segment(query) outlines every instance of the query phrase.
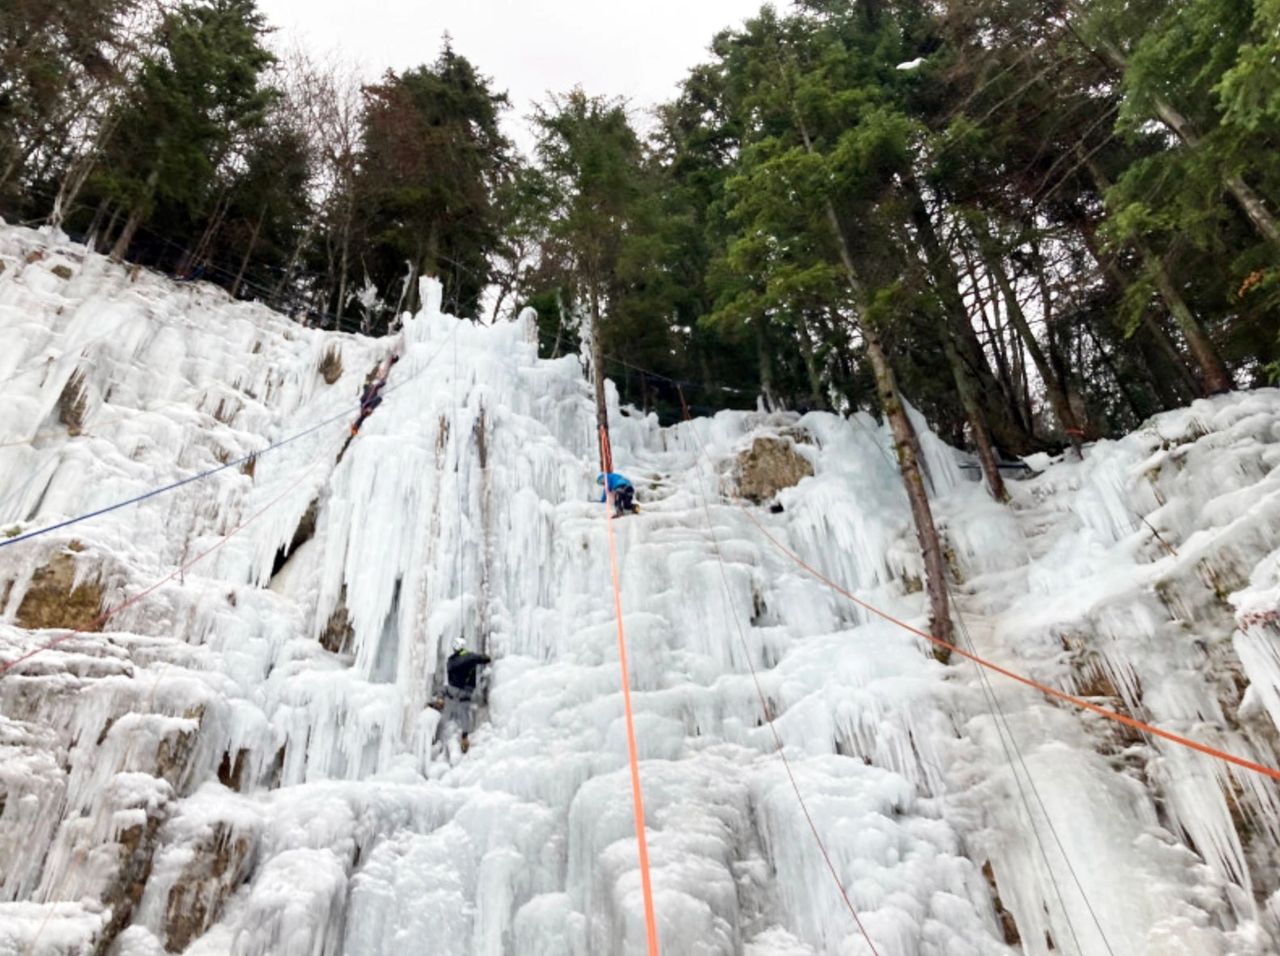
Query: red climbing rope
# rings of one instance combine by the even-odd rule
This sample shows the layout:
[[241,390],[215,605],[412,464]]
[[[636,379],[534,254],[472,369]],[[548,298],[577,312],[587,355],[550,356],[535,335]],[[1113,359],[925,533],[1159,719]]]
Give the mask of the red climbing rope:
[[290,483],[283,492],[247,518],[242,521],[216,543],[150,586],[129,598],[119,605],[105,611],[87,625],[71,630],[54,640],[31,649],[13,660],[0,663],[0,677],[15,667],[45,651],[52,649],[79,635],[95,632],[112,617],[132,606],[176,578],[219,549],[250,524],[292,492],[318,464],[318,459]]
[[612,466],[612,454],[606,428],[601,424],[599,431],[605,491],[606,520],[618,645],[635,823],[643,896],[648,956],[658,956],[659,952],[645,824],[645,818],[629,682],[629,674],[621,604],[620,585],[613,518],[613,492],[609,489],[608,476]]

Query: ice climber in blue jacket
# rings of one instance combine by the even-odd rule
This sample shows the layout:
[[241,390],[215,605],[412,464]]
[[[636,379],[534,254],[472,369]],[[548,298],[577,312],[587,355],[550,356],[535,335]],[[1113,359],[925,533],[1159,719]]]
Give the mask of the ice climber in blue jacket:
[[602,489],[601,502],[607,501],[609,491],[614,493],[615,516],[620,517],[627,513],[635,513],[639,511],[634,502],[635,490],[631,482],[621,474],[611,472],[606,475],[601,472],[598,476],[596,482]]

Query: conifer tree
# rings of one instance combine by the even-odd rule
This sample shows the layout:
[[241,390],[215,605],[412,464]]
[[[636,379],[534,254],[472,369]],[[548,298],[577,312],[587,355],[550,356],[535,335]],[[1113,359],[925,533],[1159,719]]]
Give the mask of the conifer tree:
[[580,87],[538,109],[535,119],[540,134],[536,152],[549,181],[551,220],[547,253],[562,263],[589,318],[599,426],[608,429],[603,383],[606,328],[623,252],[625,233],[640,195],[641,145],[620,101],[589,96]]
[[498,247],[500,219],[495,196],[512,171],[511,146],[499,129],[499,114],[507,102],[464,56],[455,52],[447,38],[441,54],[432,65],[415,68],[366,88],[362,163],[354,187],[364,238],[360,256],[372,281],[386,295],[397,282],[404,281],[404,305],[412,309],[417,303],[417,277],[427,275],[439,277],[444,285],[446,309],[473,316],[490,278],[490,262]]
[[121,111],[95,177],[97,188],[122,211],[124,222],[111,251],[117,261],[126,255],[136,232],[161,204],[194,216],[209,198],[219,167],[238,138],[260,125],[277,92],[262,83],[263,72],[274,60],[262,44],[266,23],[253,0],[209,0],[180,7],[164,19],[161,49],[145,58],[131,94]]

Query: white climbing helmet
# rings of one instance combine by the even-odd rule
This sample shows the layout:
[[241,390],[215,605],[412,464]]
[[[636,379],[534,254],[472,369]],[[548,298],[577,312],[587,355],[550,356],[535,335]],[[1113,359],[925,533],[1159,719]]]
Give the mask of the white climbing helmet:
[[451,647],[454,652],[460,652],[466,650],[466,640],[462,635],[458,635],[452,640]]

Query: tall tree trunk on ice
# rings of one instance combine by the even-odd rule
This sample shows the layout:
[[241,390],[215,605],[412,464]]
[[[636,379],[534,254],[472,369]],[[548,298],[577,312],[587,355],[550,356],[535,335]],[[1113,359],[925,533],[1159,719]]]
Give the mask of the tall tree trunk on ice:
[[144,185],[143,195],[133,203],[130,209],[126,223],[110,254],[111,261],[118,263],[122,262],[128,251],[135,233],[141,224],[159,178],[159,171],[153,169],[149,174]]
[[1192,356],[1202,373],[1205,391],[1210,394],[1222,393],[1234,389],[1234,384],[1203,327],[1175,286],[1163,262],[1146,249],[1141,249],[1145,264],[1150,271],[1157,289],[1167,305],[1186,341]]
[[143,214],[140,208],[135,208],[130,212],[125,224],[110,253],[110,260],[116,263],[121,263],[126,256],[134,236],[142,222]]
[[351,226],[353,219],[353,211],[349,200],[342,229],[340,248],[338,285],[334,312],[335,316],[335,328],[340,330],[347,301],[347,288],[350,266]]
[[978,400],[977,387],[970,370],[965,366],[955,341],[966,329],[972,335],[972,326],[960,292],[951,261],[939,240],[923,198],[915,184],[909,182],[912,219],[925,251],[931,277],[941,303],[947,325],[941,331],[945,353],[974,441],[988,489],[995,500],[1003,502],[1009,499],[1000,474],[985,415]]
[[[1147,363],[1153,382],[1158,391],[1163,391],[1164,379],[1157,374],[1157,367],[1152,361],[1146,345],[1155,344],[1176,376],[1177,382],[1172,386],[1175,393],[1183,390],[1178,386],[1185,386],[1186,394],[1170,401],[1168,395],[1162,396],[1168,408],[1180,406],[1191,398],[1204,395],[1204,390],[1189,369],[1184,358],[1160,324],[1154,319],[1149,309],[1142,313],[1141,323],[1146,336],[1136,336],[1139,350],[1147,359]],[[1114,256],[1103,254],[1096,237],[1096,223],[1086,222],[1079,227],[1082,239],[1091,256],[1104,272],[1108,280],[1119,290],[1125,290],[1133,284],[1133,280],[1120,266]],[[1144,338],[1149,338],[1149,342],[1144,345]]]
[[598,290],[594,280],[589,280],[589,301],[591,325],[591,361],[593,368],[594,388],[596,404],[598,430],[601,434],[600,452],[601,456],[601,472],[611,471],[612,462],[607,459],[607,453],[604,437],[608,435],[609,425],[605,385],[604,357],[602,335],[600,324],[600,307]]
[[67,211],[71,207],[90,175],[96,163],[99,147],[112,136],[119,121],[117,115],[103,122],[92,142],[73,160],[60,180],[57,194],[55,198],[49,222],[55,228],[60,228]]
[[[948,643],[953,642],[946,573],[941,544],[933,518],[921,467],[919,444],[897,387],[896,380],[876,329],[870,322],[858,322],[872,367],[881,406],[894,438],[902,479],[909,502],[925,569],[926,583],[930,606],[930,632],[935,638]],[[825,211],[851,291],[860,307],[865,307],[869,301],[832,201],[827,196],[824,200]],[[813,153],[813,146],[801,113],[796,109],[795,117],[806,151]],[[939,656],[944,662],[950,658],[948,652]]]
[[557,310],[557,325],[555,337],[549,357],[553,359],[560,357],[560,350],[562,335],[566,325],[565,316],[565,311],[562,287],[557,286],[555,295]]
[[[881,406],[893,434],[902,479],[909,500],[919,545],[923,556],[930,607],[930,631],[935,638],[951,643],[952,634],[945,566],[941,544],[933,518],[921,467],[918,439],[901,398],[892,369],[877,332],[871,323],[859,323],[871,364]],[[846,277],[857,301],[864,306],[869,300],[860,279],[833,204],[828,198],[825,203],[827,216],[836,240]]]
[[1006,311],[1044,383],[1049,400],[1055,414],[1078,454],[1081,446],[1081,430],[1069,402],[1066,392],[1034,334],[1017,298],[1011,281],[1006,273],[998,251],[989,235],[979,235],[988,269],[996,280],[1006,304]]
[[764,331],[764,320],[762,319],[756,323],[755,336],[757,351],[757,360],[761,394],[766,408],[771,409],[777,407],[777,400],[774,386],[772,361]]
[[810,407],[814,409],[825,410],[828,406],[813,344],[807,324],[802,324],[798,330],[797,344],[803,360],[809,385],[809,393]]
[[238,271],[231,288],[230,293],[233,298],[238,297],[251,257],[256,245],[265,216],[266,208],[265,203],[257,219],[249,242],[247,246]]

